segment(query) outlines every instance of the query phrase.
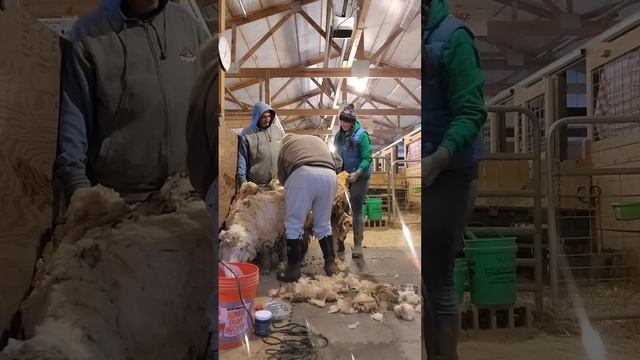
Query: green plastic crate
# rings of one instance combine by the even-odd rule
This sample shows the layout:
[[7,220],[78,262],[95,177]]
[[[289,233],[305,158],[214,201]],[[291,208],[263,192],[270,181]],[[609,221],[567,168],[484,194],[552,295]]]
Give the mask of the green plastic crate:
[[621,203],[612,204],[613,209],[617,220],[623,221],[634,220],[640,219],[640,202],[625,202]]

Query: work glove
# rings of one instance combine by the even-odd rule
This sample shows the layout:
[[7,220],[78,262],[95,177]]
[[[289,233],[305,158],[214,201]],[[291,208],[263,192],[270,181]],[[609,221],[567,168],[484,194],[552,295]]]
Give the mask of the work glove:
[[448,150],[443,147],[439,147],[435,152],[430,155],[421,159],[421,166],[422,178],[423,182],[427,187],[433,184],[434,181],[443,170],[450,164],[451,160],[451,156]]
[[358,170],[354,172],[349,174],[349,183],[353,183],[356,182],[361,175],[362,174],[362,170],[358,169]]

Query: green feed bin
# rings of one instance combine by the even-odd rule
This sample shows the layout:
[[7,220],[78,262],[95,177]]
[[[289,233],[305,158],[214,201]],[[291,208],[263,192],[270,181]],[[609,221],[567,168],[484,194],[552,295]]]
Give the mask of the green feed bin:
[[465,240],[466,246],[465,251],[471,274],[470,279],[471,301],[478,306],[509,306],[515,304],[516,300],[516,255],[517,251],[516,238],[512,237],[488,238],[472,240]]
[[625,202],[621,203],[612,204],[613,209],[617,220],[622,221],[635,220],[640,219],[640,202]]
[[382,197],[375,197],[371,196],[366,199],[365,203],[367,210],[368,219],[373,221],[377,221],[382,219]]
[[454,270],[454,286],[456,299],[458,304],[462,304],[464,299],[464,293],[467,281],[468,273],[468,264],[467,260],[463,259],[456,259]]

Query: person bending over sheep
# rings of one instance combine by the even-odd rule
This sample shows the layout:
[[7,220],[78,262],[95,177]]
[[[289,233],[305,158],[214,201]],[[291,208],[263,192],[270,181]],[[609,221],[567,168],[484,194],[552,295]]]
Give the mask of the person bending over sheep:
[[287,265],[285,270],[277,275],[278,279],[285,282],[295,282],[301,277],[301,246],[303,238],[305,219],[311,209],[313,215],[313,231],[320,244],[324,259],[324,271],[330,276],[337,272],[332,234],[331,219],[331,212],[337,189],[337,172],[341,167],[341,160],[332,155],[327,145],[318,137],[307,135],[286,134],[282,139],[282,146],[277,160],[278,178],[286,191],[286,204],[285,231],[287,247]]

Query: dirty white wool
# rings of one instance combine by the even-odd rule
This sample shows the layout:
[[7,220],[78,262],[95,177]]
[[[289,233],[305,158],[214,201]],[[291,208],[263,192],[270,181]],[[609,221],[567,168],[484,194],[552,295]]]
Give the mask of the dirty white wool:
[[196,359],[204,353],[208,335],[207,306],[212,286],[213,261],[211,245],[208,233],[209,219],[203,202],[198,200],[185,177],[178,177],[169,180],[159,195],[142,204],[127,206],[115,192],[100,186],[83,190],[66,214],[66,223],[58,227],[56,246],[40,260],[34,283],[34,289],[22,306],[25,341],[12,340],[0,355],[0,359],[58,360],[157,359]]

